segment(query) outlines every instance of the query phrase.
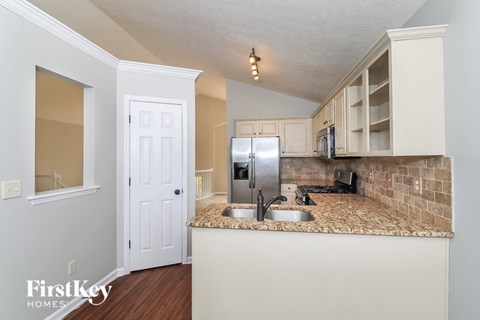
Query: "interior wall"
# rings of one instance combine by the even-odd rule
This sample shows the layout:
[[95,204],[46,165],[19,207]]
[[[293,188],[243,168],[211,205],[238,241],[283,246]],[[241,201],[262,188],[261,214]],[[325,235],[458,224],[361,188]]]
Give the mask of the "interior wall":
[[80,0],[27,0],[39,8],[63,22],[80,34],[112,54],[116,57],[123,60],[131,60],[144,62],[161,64],[161,60],[148,50],[132,36],[90,1]]
[[[0,38],[2,45],[0,53],[2,98],[0,124],[0,143],[2,150],[0,161],[0,181],[19,179],[22,183],[22,197],[0,201],[0,238],[5,245],[2,250],[2,260],[0,276],[0,319],[43,319],[58,309],[52,308],[27,308],[27,280],[44,280],[47,285],[64,284],[73,280],[87,280],[91,285],[116,269],[116,199],[115,190],[116,150],[115,143],[116,70],[79,50],[0,5]],[[35,75],[36,65],[94,88],[95,117],[94,158],[95,183],[102,187],[94,194],[32,206],[26,197],[34,195],[35,155]],[[68,262],[76,259],[76,273],[68,277],[67,270]]]
[[[258,87],[233,80],[227,79],[226,85],[227,95],[227,133],[228,151],[230,148],[230,138],[235,136],[235,120],[244,119],[287,117],[310,117],[313,112],[319,105],[319,103],[305,100],[273,91],[264,89]],[[230,182],[231,172],[230,159],[227,162],[227,170],[228,192],[230,195]]]
[[258,87],[233,80],[227,79],[227,122],[229,138],[235,135],[235,127],[234,120],[243,119],[286,117],[310,117],[313,112],[319,105],[319,103],[305,100],[273,91],[264,89]]
[[221,100],[200,94],[201,95],[196,95],[196,131],[195,142],[197,146],[196,151],[196,169],[199,170],[208,169],[213,167],[214,160],[213,156],[214,142],[214,127],[226,122],[226,102]]
[[480,318],[480,306],[478,299],[480,292],[480,256],[478,252],[480,217],[478,210],[480,206],[480,198],[477,194],[480,173],[478,169],[480,161],[480,151],[477,147],[479,138],[478,123],[480,116],[480,98],[478,94],[480,67],[478,56],[480,49],[480,39],[477,34],[480,29],[480,3],[476,0],[429,0],[412,18],[405,26],[419,26],[432,24],[449,23],[444,45],[445,77],[446,143],[447,156],[452,157],[453,169],[453,207],[455,236],[450,242],[449,319],[475,320]]
[[227,142],[225,138],[227,135],[227,127],[226,123],[222,123],[224,124],[218,125],[214,128],[214,166],[213,164],[214,172],[214,192],[220,194],[227,194],[227,167],[228,151]]
[[[214,192],[221,193],[226,193],[226,166],[227,156],[225,152],[226,146],[226,131],[218,127],[226,122],[226,102],[221,100],[200,94],[196,96],[196,133],[195,137],[196,149],[196,170],[201,170],[214,168]],[[223,138],[218,138],[223,134]]]

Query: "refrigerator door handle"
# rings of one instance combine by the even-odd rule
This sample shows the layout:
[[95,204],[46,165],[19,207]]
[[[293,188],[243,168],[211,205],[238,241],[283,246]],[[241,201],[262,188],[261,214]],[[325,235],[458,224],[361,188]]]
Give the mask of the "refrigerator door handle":
[[249,183],[249,187],[250,189],[254,189],[255,187],[255,153],[249,153],[249,164],[248,169]]
[[251,161],[252,175],[251,174],[252,187],[250,188],[255,189],[255,153],[252,153],[251,156]]
[[252,189],[252,157],[252,153],[249,153],[248,156],[249,161],[248,162],[248,168],[247,173],[248,171],[248,177],[249,189]]

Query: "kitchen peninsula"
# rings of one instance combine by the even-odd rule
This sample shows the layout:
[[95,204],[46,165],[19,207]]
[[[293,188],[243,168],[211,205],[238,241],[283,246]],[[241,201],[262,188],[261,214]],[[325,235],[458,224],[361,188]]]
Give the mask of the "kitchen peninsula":
[[319,319],[436,319],[447,319],[448,238],[453,236],[452,232],[410,218],[364,196],[354,195],[311,194],[317,206],[278,206],[277,209],[299,209],[309,212],[315,217],[314,221],[305,222],[257,221],[253,218],[231,218],[220,215],[227,208],[254,208],[251,204],[213,204],[195,216],[187,225],[192,227],[193,247],[193,317],[199,319]]

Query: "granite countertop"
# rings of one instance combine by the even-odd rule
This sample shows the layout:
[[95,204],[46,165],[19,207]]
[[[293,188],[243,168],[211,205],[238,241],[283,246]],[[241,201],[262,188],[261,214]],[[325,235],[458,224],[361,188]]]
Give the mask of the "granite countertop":
[[326,233],[395,236],[436,237],[453,237],[453,233],[449,230],[443,230],[426,223],[412,219],[405,215],[397,212],[367,197],[359,195],[317,194],[308,194],[317,206],[284,205],[272,206],[271,208],[302,210],[310,212],[315,217],[315,221],[303,222],[286,222],[266,220],[260,223],[253,218],[235,218],[225,217],[221,215],[225,208],[256,208],[251,204],[212,204],[200,212],[187,222],[187,226],[199,228],[213,228],[295,232]]

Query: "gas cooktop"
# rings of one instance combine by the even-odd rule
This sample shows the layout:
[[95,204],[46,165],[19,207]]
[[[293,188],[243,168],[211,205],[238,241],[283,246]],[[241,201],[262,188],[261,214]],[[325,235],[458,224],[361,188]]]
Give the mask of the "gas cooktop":
[[303,193],[349,193],[348,191],[342,188],[337,186],[325,185],[317,185],[311,186],[305,185],[303,186],[298,186],[297,188]]
[[313,204],[308,197],[308,193],[322,193],[339,194],[343,194],[356,193],[356,174],[350,171],[342,170],[335,170],[334,175],[334,185],[302,185],[297,187],[296,194],[296,203],[308,205]]

